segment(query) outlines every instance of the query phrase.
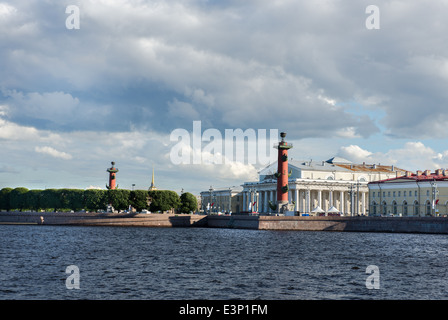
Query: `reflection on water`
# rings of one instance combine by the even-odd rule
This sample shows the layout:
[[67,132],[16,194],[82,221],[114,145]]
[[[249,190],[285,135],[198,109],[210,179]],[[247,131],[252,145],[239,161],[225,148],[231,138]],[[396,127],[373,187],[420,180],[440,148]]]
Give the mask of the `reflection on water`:
[[[442,235],[365,233],[273,231],[191,228],[140,228],[0,225],[2,244],[0,248],[0,299],[272,299],[277,300],[298,299],[448,299],[447,263],[448,259],[448,238]],[[80,274],[80,289],[67,290],[65,269],[70,265],[78,266]],[[379,289],[366,289],[366,267],[375,264],[379,270]]]

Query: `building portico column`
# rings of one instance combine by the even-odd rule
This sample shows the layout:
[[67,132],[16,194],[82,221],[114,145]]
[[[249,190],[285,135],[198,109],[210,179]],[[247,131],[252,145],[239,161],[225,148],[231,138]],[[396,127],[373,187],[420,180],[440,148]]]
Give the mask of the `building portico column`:
[[362,214],[365,215],[366,215],[366,192],[362,192]]
[[306,196],[306,213],[310,214],[311,212],[310,208],[311,206],[311,198],[310,193],[311,193],[310,189],[307,189]]
[[329,203],[330,209],[333,205],[333,190],[330,190],[329,195]]
[[262,203],[260,202],[262,199],[262,193],[261,191],[257,191],[256,194],[255,199],[256,197],[256,204],[257,212],[259,212],[262,208]]
[[294,209],[295,211],[299,211],[299,191],[296,187],[295,192],[295,197],[294,195],[295,201],[295,205]]
[[320,190],[317,190],[317,204],[321,209],[322,207],[322,190],[318,189]]
[[340,213],[341,211],[344,215],[344,191],[340,191],[340,209],[339,207]]
[[265,190],[261,193],[263,194],[261,212],[266,212],[266,208],[267,200],[266,202],[267,197],[266,190]]

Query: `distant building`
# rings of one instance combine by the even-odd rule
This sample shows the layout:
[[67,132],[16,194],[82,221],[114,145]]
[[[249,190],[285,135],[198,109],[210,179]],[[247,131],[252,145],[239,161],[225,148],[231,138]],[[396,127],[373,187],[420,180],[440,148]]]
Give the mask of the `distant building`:
[[[372,181],[394,178],[404,174],[405,170],[390,166],[375,164],[356,164],[342,158],[334,157],[325,161],[307,161],[289,160],[289,169],[290,173],[288,181],[289,202],[294,202],[294,210],[300,214],[319,215],[326,215],[335,212],[345,215],[367,215],[369,202],[368,195],[369,190],[368,183]],[[259,180],[254,182],[245,182],[242,186],[242,203],[241,212],[256,211],[262,213],[274,213],[275,211],[270,204],[275,204],[277,188],[277,180],[275,176],[277,169],[276,162],[259,171]]]
[[448,215],[448,170],[438,169],[433,172],[429,170],[413,172],[407,171],[398,177],[371,182],[368,184],[369,192],[369,215],[377,216],[381,215],[385,216],[389,215],[398,216],[427,216]]
[[197,200],[197,212],[200,212],[202,207],[202,200],[200,195],[198,196],[199,195],[195,195],[195,196]]
[[228,188],[221,188],[215,189],[212,187],[207,191],[203,191],[200,193],[201,211],[205,213],[237,213],[241,212],[242,206],[242,186],[236,186]]

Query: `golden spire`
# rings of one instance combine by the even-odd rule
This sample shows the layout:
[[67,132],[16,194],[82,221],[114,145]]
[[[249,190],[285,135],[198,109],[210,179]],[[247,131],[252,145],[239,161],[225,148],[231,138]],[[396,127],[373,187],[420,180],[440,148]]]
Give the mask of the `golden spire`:
[[154,177],[154,168],[153,166],[152,178],[151,187],[150,185],[149,191],[157,190],[156,186],[155,188]]

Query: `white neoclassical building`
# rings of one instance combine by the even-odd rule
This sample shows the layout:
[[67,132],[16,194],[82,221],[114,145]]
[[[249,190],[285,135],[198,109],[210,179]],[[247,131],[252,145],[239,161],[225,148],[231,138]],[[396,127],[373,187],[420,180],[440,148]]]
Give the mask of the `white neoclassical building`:
[[[367,215],[369,206],[368,187],[368,182],[398,177],[404,174],[405,170],[389,166],[377,164],[355,164],[343,158],[334,157],[326,161],[305,161],[289,160],[289,169],[291,173],[289,179],[289,202],[294,203],[295,209],[299,214],[320,215],[327,215],[334,212],[345,215]],[[274,175],[277,170],[277,161],[260,171],[258,181],[244,183],[242,193],[242,212],[255,211],[262,213],[271,213],[275,212],[270,205],[276,203],[277,182]]]

